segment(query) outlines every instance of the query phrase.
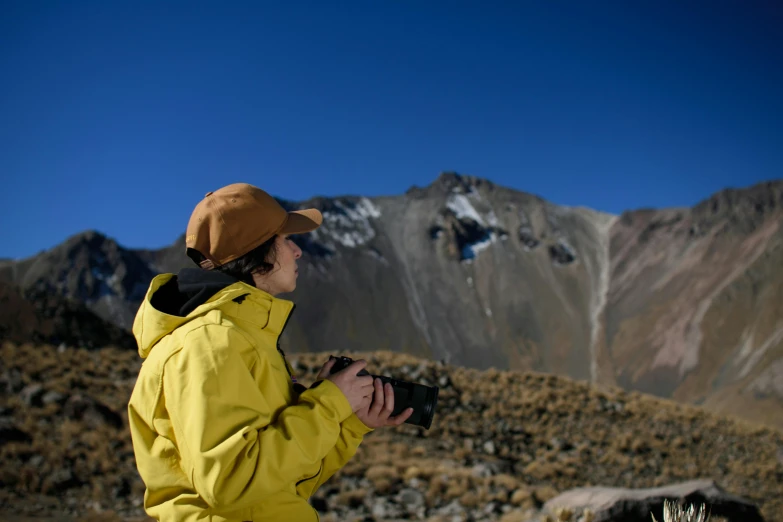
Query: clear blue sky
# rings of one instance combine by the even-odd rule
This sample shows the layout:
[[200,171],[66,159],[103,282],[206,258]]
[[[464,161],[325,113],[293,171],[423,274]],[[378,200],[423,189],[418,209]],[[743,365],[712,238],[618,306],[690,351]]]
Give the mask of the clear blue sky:
[[252,182],[285,199],[300,200],[317,195],[395,195],[414,185],[429,185],[444,169],[468,173],[563,204],[582,205],[614,213],[633,208],[691,205],[725,187],[740,187],[783,176],[783,12],[779,1],[683,2],[460,2],[382,1],[333,2],[5,1],[0,6],[0,171],[2,175],[0,257],[30,256],[86,229],[98,229],[129,247],[162,248],[183,232],[192,206],[209,190],[237,181]]

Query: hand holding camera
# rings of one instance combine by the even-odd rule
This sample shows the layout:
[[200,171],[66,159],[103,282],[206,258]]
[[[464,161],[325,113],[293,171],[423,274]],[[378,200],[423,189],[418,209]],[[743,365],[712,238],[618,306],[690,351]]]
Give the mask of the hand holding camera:
[[355,361],[347,357],[331,357],[318,374],[318,378],[332,380],[346,395],[354,411],[368,427],[395,426],[404,422],[429,429],[434,416],[439,390],[437,386],[428,386],[404,381],[385,376],[370,375],[365,368],[367,362],[363,360]]
[[335,358],[330,358],[318,374],[317,379],[326,379],[331,381],[341,390],[348,400],[354,413],[371,402],[372,395],[374,390],[373,383],[373,377],[364,369],[367,363],[363,360],[356,361],[338,370],[332,371],[337,361]]
[[391,416],[394,412],[394,389],[390,383],[383,383],[380,378],[376,377],[374,381],[374,394],[370,403],[369,401],[356,412],[357,417],[368,427],[374,429],[387,426],[391,427],[398,426],[410,418],[414,411],[412,407],[408,407],[396,416]]

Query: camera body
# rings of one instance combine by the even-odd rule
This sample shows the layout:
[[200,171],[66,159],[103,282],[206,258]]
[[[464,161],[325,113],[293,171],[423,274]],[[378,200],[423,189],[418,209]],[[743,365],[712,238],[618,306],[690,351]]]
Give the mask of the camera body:
[[[394,396],[394,408],[391,415],[395,416],[409,407],[413,407],[413,414],[404,422],[429,429],[433,419],[437,403],[439,388],[435,386],[429,386],[405,381],[386,376],[370,374],[365,368],[356,373],[360,376],[370,375],[381,380],[384,384],[388,383],[392,385]],[[342,370],[354,362],[351,358],[340,356],[331,356],[337,360],[331,370],[332,374]]]

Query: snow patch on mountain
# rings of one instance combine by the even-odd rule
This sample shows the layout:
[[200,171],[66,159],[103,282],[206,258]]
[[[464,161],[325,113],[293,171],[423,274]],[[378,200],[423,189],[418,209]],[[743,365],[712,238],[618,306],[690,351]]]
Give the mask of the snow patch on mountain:
[[361,216],[365,218],[380,218],[382,214],[380,210],[367,198],[361,198],[357,204],[355,208],[357,213]]
[[480,252],[488,248],[492,243],[496,241],[496,235],[493,233],[489,233],[477,241],[465,244],[462,249],[461,255],[462,257],[461,261],[470,265]]
[[331,207],[322,211],[323,223],[321,227],[312,233],[313,239],[319,239],[330,248],[334,249],[335,242],[345,247],[354,248],[365,244],[375,236],[375,231],[370,220],[381,217],[381,211],[366,197],[355,201],[351,200],[335,200]]
[[490,210],[490,211],[487,216],[487,221],[490,227],[498,227],[499,223],[497,217],[494,212],[494,210]]
[[459,219],[470,219],[481,225],[485,225],[484,221],[466,196],[462,194],[452,194],[447,202],[447,206],[455,215]]
[[[460,227],[454,230],[461,262],[469,264],[483,251],[499,240],[508,240],[508,233],[500,227],[500,223],[492,206],[471,186],[466,192],[460,187],[454,187],[446,202],[446,207],[460,223]],[[436,232],[431,237],[436,238],[441,235]]]

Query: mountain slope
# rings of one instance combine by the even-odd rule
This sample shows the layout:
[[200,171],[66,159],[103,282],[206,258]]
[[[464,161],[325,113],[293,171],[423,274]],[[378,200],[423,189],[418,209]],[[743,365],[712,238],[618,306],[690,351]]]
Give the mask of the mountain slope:
[[[606,254],[599,234],[612,217],[585,209],[569,209],[474,178],[445,175],[427,189],[411,191],[404,197],[363,200],[342,199],[322,208],[327,226],[313,234],[311,240],[327,247],[329,254],[310,256],[301,272],[306,276],[295,295],[302,321],[294,322],[292,344],[319,350],[325,339],[338,350],[375,348],[416,353],[466,366],[531,369],[564,373],[579,378],[589,378],[593,299],[601,285],[601,260]],[[341,332],[347,332],[334,344],[330,340]]]
[[135,341],[130,333],[123,329],[98,317],[81,303],[55,295],[31,292],[25,295],[22,290],[12,284],[0,280],[0,339],[13,342],[40,342],[61,345],[94,348],[109,346],[116,346],[128,349],[135,349]]
[[27,294],[54,296],[72,299],[84,304],[87,308],[106,321],[125,329],[131,328],[136,310],[146,292],[148,283],[154,275],[152,267],[133,251],[121,247],[114,241],[95,231],[88,231],[70,237],[62,244],[39,255],[21,261],[0,266],[0,280],[16,284]]
[[783,183],[768,183],[742,191],[724,191],[692,209],[634,213],[623,216],[612,231],[612,272],[605,323],[606,332],[602,363],[609,370],[601,376],[604,381],[616,380],[620,386],[709,406],[764,421],[768,413],[746,409],[755,402],[779,408],[783,397],[779,376],[783,373],[783,281],[780,269],[783,264]]

